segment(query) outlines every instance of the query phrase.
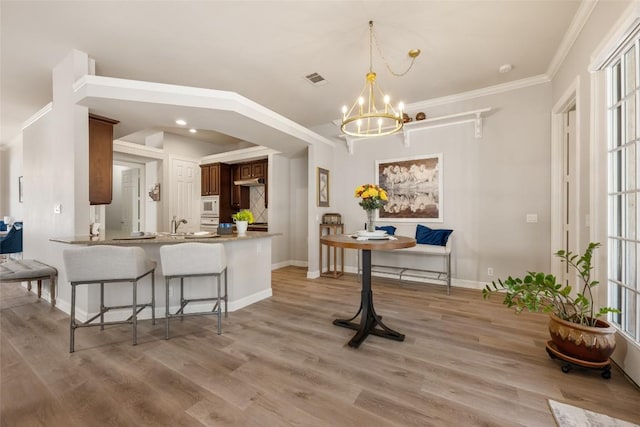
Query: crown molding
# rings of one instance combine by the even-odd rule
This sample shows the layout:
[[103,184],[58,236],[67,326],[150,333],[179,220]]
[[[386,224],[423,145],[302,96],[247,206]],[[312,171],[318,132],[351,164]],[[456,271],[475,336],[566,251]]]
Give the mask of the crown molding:
[[551,81],[549,77],[545,74],[540,75],[479,89],[452,95],[409,104],[405,105],[405,111],[415,111],[425,108],[473,99],[484,96],[492,95],[509,91],[547,83]]
[[591,62],[588,68],[590,72],[595,72],[600,70],[605,67],[608,62],[616,55],[621,46],[625,44],[627,39],[635,33],[640,25],[640,3],[637,1],[633,1],[620,16],[620,17],[595,50],[591,57]]
[[24,130],[23,131],[32,124],[48,113],[53,110],[52,109],[53,104],[54,103],[50,102],[47,104],[37,112],[26,120],[23,124],[21,130]]
[[599,0],[586,0],[581,2],[579,7],[556,52],[549,65],[546,73],[549,78],[553,79],[560,68],[589,18]]

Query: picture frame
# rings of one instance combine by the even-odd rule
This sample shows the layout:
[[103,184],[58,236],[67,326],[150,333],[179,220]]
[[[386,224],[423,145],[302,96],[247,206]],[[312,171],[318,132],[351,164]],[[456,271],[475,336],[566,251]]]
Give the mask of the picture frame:
[[18,189],[19,203],[23,203],[23,176],[19,176],[18,181]]
[[443,222],[443,157],[441,153],[413,157],[384,160],[375,162],[375,174],[376,184],[384,188],[388,194],[388,203],[377,211],[377,220],[395,222]]
[[330,202],[329,197],[330,191],[329,170],[318,167],[317,170],[317,205],[320,207],[330,207]]

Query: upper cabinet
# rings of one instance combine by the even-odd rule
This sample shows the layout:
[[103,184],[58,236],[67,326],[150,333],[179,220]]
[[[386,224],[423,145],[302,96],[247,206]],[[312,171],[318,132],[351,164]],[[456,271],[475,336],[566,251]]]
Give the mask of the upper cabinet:
[[[256,179],[260,179],[264,180],[264,183],[267,184],[268,166],[268,159],[264,159],[248,162],[233,165],[232,170],[233,181]],[[249,187],[234,184],[232,187],[232,192],[231,203],[233,209],[250,209],[250,194]],[[268,187],[265,185],[264,191],[265,209],[268,205]]]
[[[232,184],[231,204],[233,209],[238,210],[242,208],[249,208],[249,188],[243,186]],[[241,171],[243,164],[235,164],[231,166],[232,170],[232,181],[236,181],[241,180]]]
[[91,205],[110,204],[112,200],[113,166],[113,127],[118,121],[95,115],[89,113],[89,200]]
[[228,193],[230,182],[230,169],[229,165],[220,163],[201,165],[201,196],[216,195],[221,195],[221,193]]
[[246,163],[242,163],[238,165],[240,178],[242,180],[256,178],[267,178],[267,167],[268,161],[265,159]]

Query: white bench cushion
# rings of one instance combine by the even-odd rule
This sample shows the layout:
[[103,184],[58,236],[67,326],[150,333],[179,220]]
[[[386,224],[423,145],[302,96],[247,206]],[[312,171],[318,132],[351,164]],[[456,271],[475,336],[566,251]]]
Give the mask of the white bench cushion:
[[35,260],[25,259],[27,260],[17,260],[0,263],[0,281],[10,282],[12,281],[33,280],[57,275],[57,270],[53,267],[47,265]]

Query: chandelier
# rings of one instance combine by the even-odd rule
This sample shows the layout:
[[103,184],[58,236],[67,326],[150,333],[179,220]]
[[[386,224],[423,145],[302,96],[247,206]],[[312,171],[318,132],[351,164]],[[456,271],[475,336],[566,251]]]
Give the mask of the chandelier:
[[420,53],[420,49],[411,49],[408,54],[411,58],[411,63],[406,71],[400,74],[394,73],[386,62],[374,37],[373,28],[373,21],[369,21],[369,50],[370,62],[369,71],[366,75],[365,85],[359,96],[349,109],[346,105],[342,107],[342,122],[340,128],[344,134],[356,137],[368,137],[389,135],[403,129],[403,111],[404,105],[400,102],[395,109],[390,102],[390,96],[383,91],[376,81],[376,74],[373,70],[372,61],[374,39],[380,55],[391,73],[396,76],[401,76],[407,73],[411,68],[415,59]]

